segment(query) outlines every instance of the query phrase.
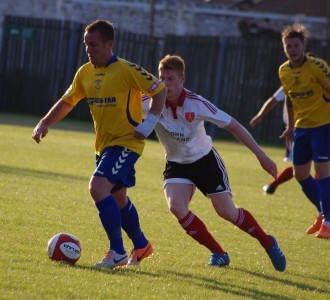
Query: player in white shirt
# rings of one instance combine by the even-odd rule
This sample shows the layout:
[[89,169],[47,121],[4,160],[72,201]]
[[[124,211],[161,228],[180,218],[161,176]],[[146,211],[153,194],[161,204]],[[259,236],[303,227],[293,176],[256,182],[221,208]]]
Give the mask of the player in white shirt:
[[[283,102],[283,121],[285,125],[288,123],[288,117],[286,107],[284,104],[285,98],[285,94],[282,85],[272,96],[268,98],[259,111],[250,121],[249,126],[254,127],[261,122],[265,115],[266,115],[276,107],[279,103]],[[293,167],[289,166],[282,171],[273,181],[263,187],[264,192],[267,194],[273,194],[278,186],[283,183],[293,178]],[[290,148],[286,147],[286,153],[284,161],[292,162],[292,145]]]
[[[207,229],[204,223],[188,208],[196,187],[206,196],[211,199],[211,203],[219,216],[232,223],[258,240],[269,256],[275,269],[284,272],[286,265],[285,257],[273,236],[266,234],[251,214],[246,210],[235,206],[232,199],[232,195],[226,170],[223,160],[213,147],[211,137],[206,134],[204,121],[209,121],[230,132],[241,142],[254,153],[263,168],[275,178],[277,174],[276,164],[265,154],[245,128],[229,115],[216,107],[209,101],[198,95],[184,88],[185,75],[184,71],[185,67],[183,59],[175,55],[167,55],[159,62],[159,76],[168,88],[166,104],[163,109],[155,130],[165,151],[166,159],[166,165],[164,173],[164,192],[169,208],[187,234],[211,251],[210,265],[222,267],[228,265],[230,260],[228,255]],[[149,98],[143,97],[143,111],[145,115],[149,112]]]

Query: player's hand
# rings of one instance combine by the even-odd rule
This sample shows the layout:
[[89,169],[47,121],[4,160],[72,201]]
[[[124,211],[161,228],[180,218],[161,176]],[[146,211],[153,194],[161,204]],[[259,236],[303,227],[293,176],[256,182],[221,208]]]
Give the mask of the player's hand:
[[45,125],[41,123],[39,123],[34,129],[32,134],[32,138],[39,144],[41,140],[41,138],[43,138],[47,135],[48,131],[48,126]]
[[266,171],[276,179],[277,177],[277,167],[276,163],[265,154],[264,153],[259,157],[258,158],[260,163],[263,169]]
[[293,130],[289,128],[287,128],[282,134],[282,135],[278,138],[285,139],[286,145],[287,148],[290,149],[292,144],[293,138]]

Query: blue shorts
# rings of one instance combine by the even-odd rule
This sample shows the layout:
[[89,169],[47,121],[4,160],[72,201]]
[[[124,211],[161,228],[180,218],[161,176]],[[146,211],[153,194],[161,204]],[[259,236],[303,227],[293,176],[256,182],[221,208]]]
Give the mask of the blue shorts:
[[326,162],[330,161],[330,124],[329,124],[314,128],[295,128],[294,132],[293,147],[293,165],[302,165],[307,163],[312,160],[315,162]]
[[125,186],[126,187],[131,187],[135,185],[135,170],[134,166],[139,157],[137,153],[133,152],[126,148],[119,146],[112,146],[105,149],[101,155],[96,155],[96,169],[93,175],[100,177],[106,177],[109,181],[115,185],[111,192],[114,192]]

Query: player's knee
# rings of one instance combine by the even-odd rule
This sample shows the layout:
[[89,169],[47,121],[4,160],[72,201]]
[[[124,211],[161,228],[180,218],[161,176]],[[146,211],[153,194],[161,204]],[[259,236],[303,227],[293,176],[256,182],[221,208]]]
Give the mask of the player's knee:
[[302,173],[296,172],[294,175],[295,179],[299,182],[306,180],[309,176],[311,174],[306,173]]
[[174,203],[170,203],[169,205],[169,209],[172,214],[179,220],[186,216],[188,212],[188,208],[185,208],[181,206],[177,205]]
[[110,195],[110,191],[111,189],[104,185],[100,179],[96,177],[92,177],[89,184],[89,192],[94,202],[97,202],[104,199],[105,198]]
[[89,192],[94,201],[96,202],[97,197],[98,199],[97,195],[97,193],[98,195],[97,190],[94,184],[91,183],[93,182],[90,182],[89,187]]
[[223,209],[219,210],[217,210],[218,215],[227,221],[228,221],[234,224],[237,220],[239,212],[239,210],[237,207],[233,206],[229,207],[227,207]]
[[112,195],[117,203],[120,209],[124,208],[127,204],[128,202],[128,198],[126,194],[126,188],[121,188],[121,189],[113,193],[112,194]]
[[177,216],[180,210],[179,209],[176,205],[170,204],[169,207],[170,212],[176,216]]
[[330,176],[330,162],[325,162],[321,163],[315,163],[315,169],[317,176],[314,176],[318,179],[322,179],[326,178]]
[[234,224],[237,222],[239,214],[239,208],[238,208],[235,206],[230,212],[228,216],[228,221]]
[[311,164],[311,162],[308,163],[303,165],[294,165],[294,175],[297,181],[302,181],[306,179],[310,176]]

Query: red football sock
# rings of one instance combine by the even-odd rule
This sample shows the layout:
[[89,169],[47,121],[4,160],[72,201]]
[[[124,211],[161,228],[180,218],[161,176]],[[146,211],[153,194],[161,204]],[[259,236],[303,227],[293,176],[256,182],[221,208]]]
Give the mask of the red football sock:
[[183,219],[179,220],[179,222],[182,227],[186,232],[189,235],[199,243],[207,248],[213,253],[221,254],[225,253],[225,252],[213,237],[208,231],[204,223],[195,215],[190,211],[189,212]]
[[272,239],[267,235],[259,225],[252,215],[246,210],[242,208],[239,208],[239,215],[237,220],[234,224],[239,227],[239,228],[258,240],[262,246],[266,249],[273,247],[274,243]]
[[277,187],[279,185],[293,178],[293,167],[288,167],[282,171],[275,180],[270,183],[268,184],[273,187]]

